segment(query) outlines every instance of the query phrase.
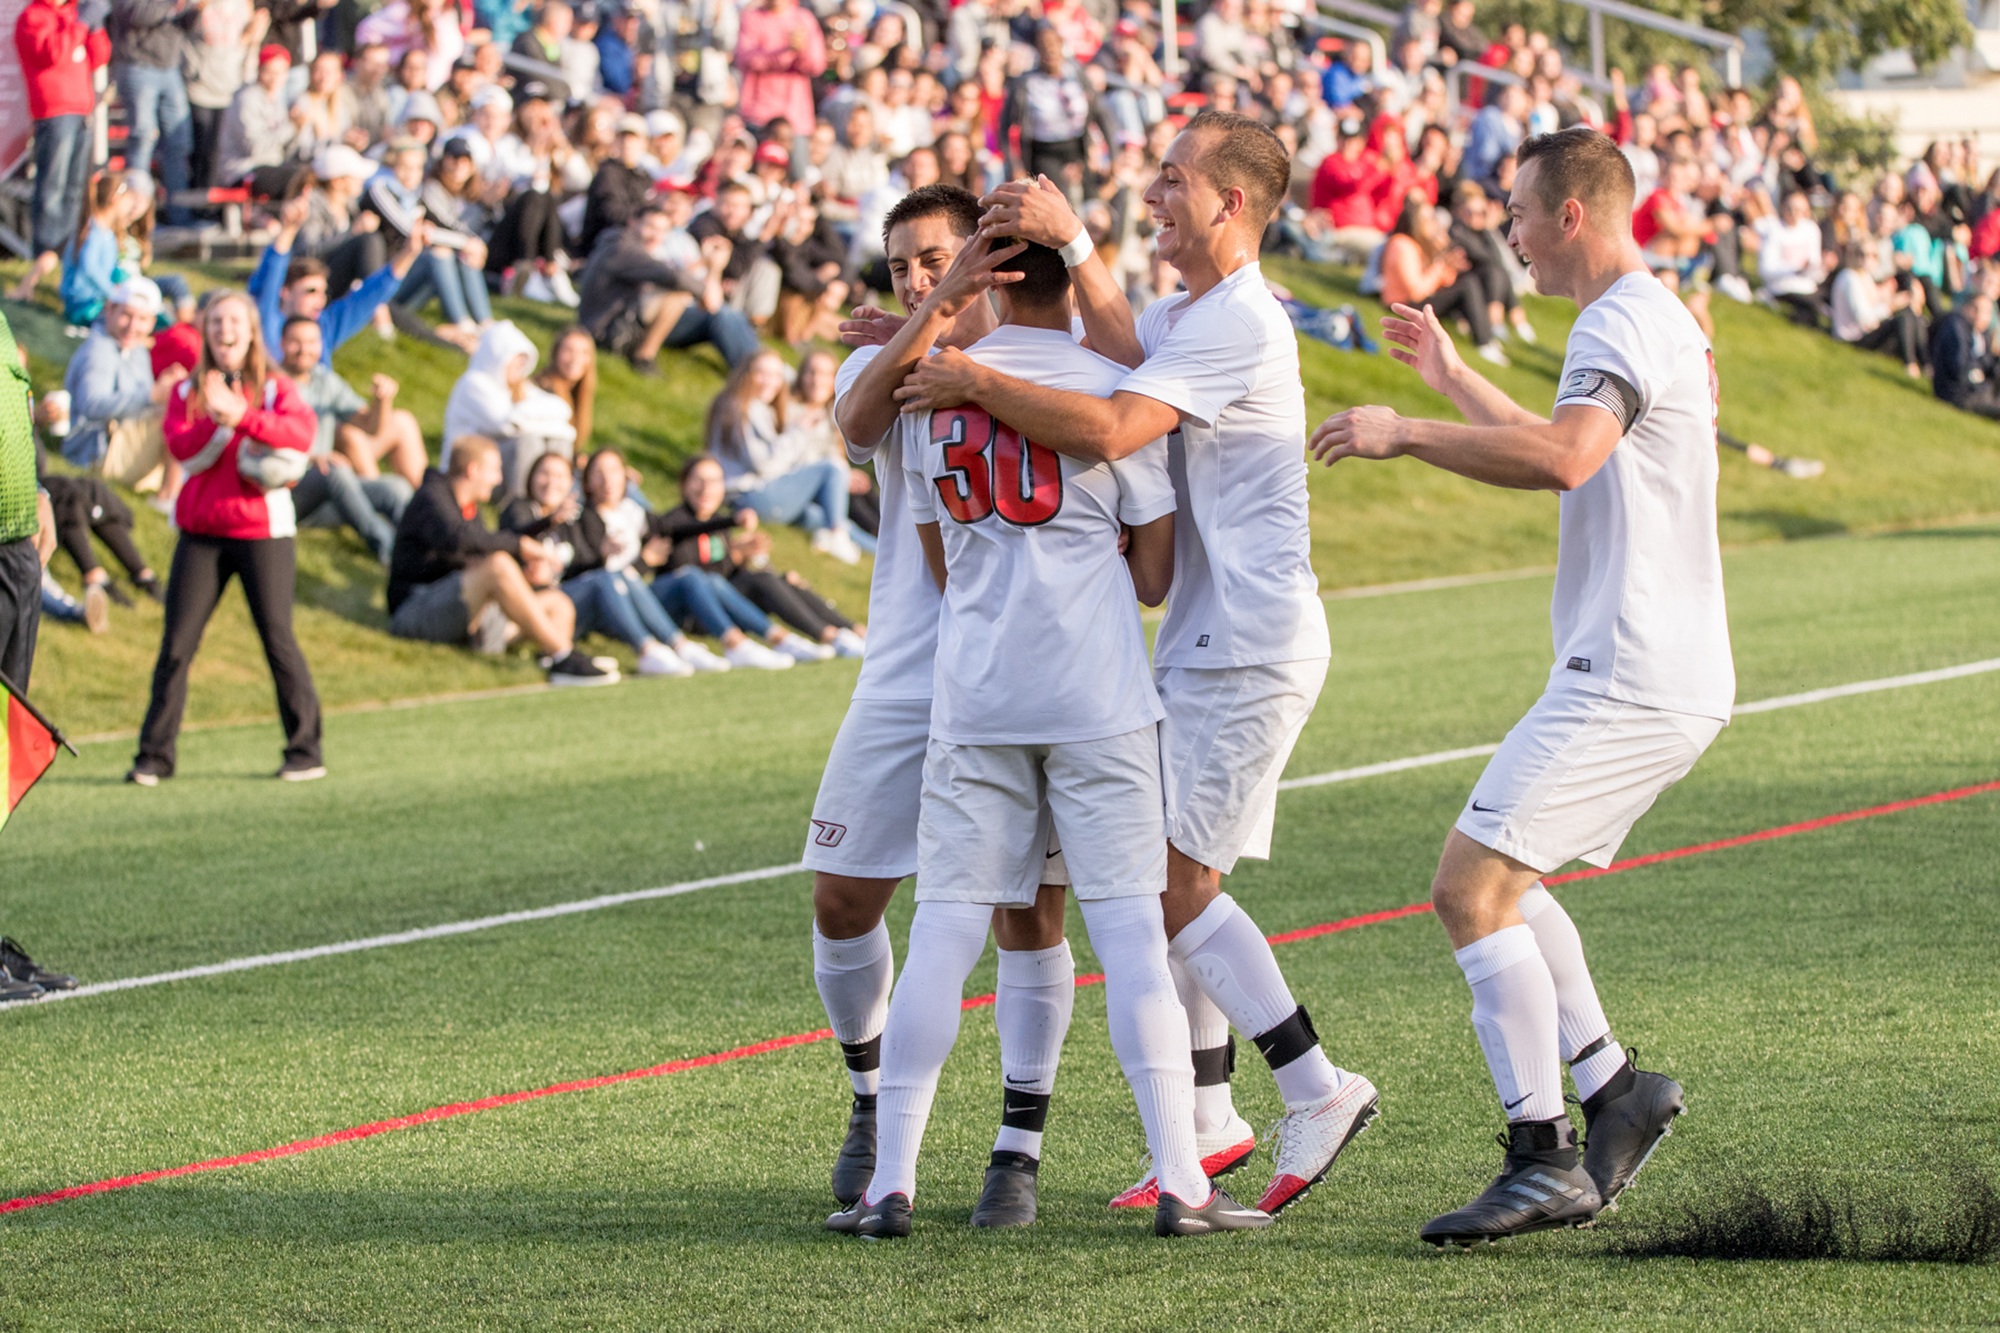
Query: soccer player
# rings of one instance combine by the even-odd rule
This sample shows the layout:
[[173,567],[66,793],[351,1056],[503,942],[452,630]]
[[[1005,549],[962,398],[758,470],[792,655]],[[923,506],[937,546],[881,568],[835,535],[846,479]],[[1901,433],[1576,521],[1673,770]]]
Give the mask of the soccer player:
[[[1404,419],[1385,407],[1357,407],[1327,419],[1312,438],[1321,459],[1413,457],[1489,485],[1560,492],[1560,542],[1552,614],[1555,655],[1546,691],[1492,758],[1446,841],[1431,897],[1473,994],[1472,1020],[1509,1122],[1505,1164],[1493,1184],[1464,1208],[1432,1220],[1419,1234],[1443,1247],[1584,1223],[1618,1199],[1683,1109],[1682,1087],[1662,1074],[1635,1070],[1610,1033],[1572,920],[1538,880],[1572,859],[1608,866],[1632,824],[1691,767],[1729,719],[1735,690],[1717,535],[1715,428],[1718,391],[1711,348],[1691,314],[1649,271],[1631,232],[1634,174],[1612,139],[1582,126],[1530,140],[1520,150],[1510,237],[1544,294],[1568,296],[1579,306],[1550,420],[1522,408],[1462,363],[1434,314],[1400,306],[1383,327],[1393,354],[1453,401],[1468,425]],[[1559,1059],[1568,1062],[1586,1124],[1581,1162],[1562,1094]]]
[[[1015,278],[994,272],[992,257],[975,255],[954,267],[981,214],[976,198],[965,190],[933,184],[898,201],[885,219],[885,242],[896,296],[913,315],[887,344],[858,348],[837,372],[835,411],[854,463],[874,462],[881,494],[881,524],[870,594],[870,649],[828,761],[813,812],[804,861],[815,873],[814,973],[832,1028],[842,1046],[853,1090],[848,1132],[833,1169],[833,1193],[842,1205],[853,1204],[874,1171],[881,1040],[894,976],[884,911],[900,879],[918,870],[918,804],[930,723],[940,598],[904,503],[903,432],[914,427],[891,396],[910,367],[938,345],[971,345],[995,327],[985,289]],[[1074,1000],[1074,965],[1063,932],[1063,861],[1034,849],[1046,887],[1032,904],[993,913],[1000,961],[995,1016],[1002,1049],[1002,1122],[973,1222],[986,1227],[1021,1226],[1034,1221],[1042,1132]]]
[[[1161,735],[1169,843],[1165,918],[1193,1047],[1200,1153],[1211,1178],[1244,1163],[1257,1140],[1230,1100],[1231,1024],[1254,1040],[1275,1075],[1287,1111],[1278,1128],[1273,1177],[1258,1206],[1273,1214],[1300,1199],[1377,1111],[1377,1092],[1367,1078],[1336,1068],[1323,1053],[1305,1008],[1295,1001],[1259,928],[1219,885],[1241,858],[1268,858],[1279,778],[1324,682],[1331,644],[1310,558],[1304,406],[1295,335],[1256,263],[1260,236],[1288,189],[1290,161],[1279,139],[1259,122],[1231,113],[1203,112],[1174,139],[1145,198],[1156,224],[1160,257],[1180,272],[1187,290],[1153,303],[1137,322],[1140,364],[1105,398],[1026,381],[948,350],[916,367],[899,393],[907,408],[937,410],[973,401],[1020,434],[1079,463],[1120,461],[1165,434],[1177,497],[1176,575],[1154,650],[1155,678],[1165,712]],[[987,215],[988,230],[1061,247],[1070,262],[1093,264],[1080,222],[1046,190],[1017,188]],[[1097,326],[1105,308],[1085,301],[1082,314],[1093,346],[1110,348],[1117,338]],[[1151,1175],[1115,1200],[1114,1206],[1152,1206],[1159,1184]]]
[[[1113,464],[1066,460],[968,404],[922,416],[904,454],[908,504],[944,597],[919,829],[917,911],[884,1033],[876,1172],[858,1202],[828,1220],[828,1228],[877,1238],[909,1235],[916,1161],[939,1074],[958,1032],[962,985],[982,952],[993,907],[1033,903],[1049,825],[1059,837],[1093,946],[1105,970],[1111,1039],[1136,1101],[1160,1179],[1155,1234],[1197,1235],[1269,1225],[1267,1214],[1238,1206],[1204,1176],[1195,1144],[1193,1071],[1185,1043],[1186,1020],[1169,971],[1161,896],[1167,878],[1156,696],[1136,600],[1158,604],[1174,577],[1174,492],[1160,441]],[[1074,393],[1109,394],[1124,368],[1075,344],[1069,317],[1070,274],[1056,250],[993,241],[1004,266],[1022,277],[993,291],[1004,323],[968,351],[979,363]]]

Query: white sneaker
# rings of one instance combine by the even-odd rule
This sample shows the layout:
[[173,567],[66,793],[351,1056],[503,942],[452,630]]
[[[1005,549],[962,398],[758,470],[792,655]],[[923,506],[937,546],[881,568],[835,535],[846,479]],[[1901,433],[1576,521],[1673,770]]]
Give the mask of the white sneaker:
[[[1216,1132],[1197,1132],[1196,1145],[1201,1157],[1202,1170],[1212,1181],[1230,1173],[1249,1160],[1256,1148],[1256,1132],[1241,1116],[1233,1113],[1230,1122]],[[1111,1208],[1156,1208],[1159,1200],[1157,1173],[1149,1170],[1140,1181],[1110,1201]]]
[[734,647],[727,650],[723,656],[731,667],[770,670],[790,669],[794,663],[792,658],[746,638]]
[[385,304],[377,307],[371,319],[373,330],[380,339],[386,342],[394,342],[397,334],[389,306]]
[[549,280],[538,270],[532,270],[521,285],[519,294],[523,299],[546,304],[557,304],[557,298]]
[[574,309],[580,306],[580,298],[567,272],[559,268],[553,268],[548,276],[546,283],[556,302],[566,307]]
[[837,656],[849,658],[861,658],[865,656],[865,640],[851,629],[845,628],[838,630],[832,646]]
[[1503,368],[1512,364],[1496,339],[1479,346],[1476,351],[1481,358],[1494,365]]
[[637,666],[638,674],[643,677],[656,676],[682,677],[694,674],[694,668],[664,644],[655,643],[648,646],[640,655]]
[[1528,345],[1535,345],[1537,341],[1537,336],[1532,324],[1524,322],[1513,326],[1513,332],[1522,342]]
[[1326,1173],[1342,1150],[1375,1118],[1379,1107],[1378,1092],[1368,1078],[1342,1070],[1337,1091],[1318,1101],[1291,1110],[1273,1125],[1269,1137],[1273,1141],[1274,1175],[1258,1207],[1273,1215],[1304,1196]]
[[769,645],[772,649],[800,662],[816,662],[830,659],[836,654],[832,646],[814,643],[797,634],[789,634]]
[[683,639],[672,649],[678,657],[696,673],[723,672],[731,669],[728,661],[714,653],[704,645],[691,639]]
[[1743,304],[1751,304],[1754,300],[1754,295],[1746,279],[1741,274],[1729,274],[1716,279],[1715,285],[1734,301]]
[[849,565],[858,564],[863,553],[845,531],[826,527],[814,533],[811,542],[812,549]]

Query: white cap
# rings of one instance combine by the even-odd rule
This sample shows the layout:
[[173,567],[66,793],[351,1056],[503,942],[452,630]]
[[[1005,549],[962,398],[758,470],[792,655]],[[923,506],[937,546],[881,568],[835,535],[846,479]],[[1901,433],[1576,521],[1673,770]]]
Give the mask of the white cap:
[[648,136],[654,138],[669,134],[685,138],[685,126],[679,115],[670,110],[658,109],[648,113],[645,118]]
[[313,160],[312,171],[322,182],[344,178],[366,180],[375,174],[377,167],[356,150],[345,144],[336,143],[323,148]]
[[123,175],[123,185],[130,191],[147,199],[155,198],[157,191],[157,184],[154,179],[148,172],[137,169],[129,169]]
[[425,120],[436,126],[443,126],[443,118],[435,97],[428,92],[419,90],[410,94],[406,102],[400,124],[406,125],[415,120]]
[[142,277],[131,277],[114,286],[109,295],[108,304],[124,306],[146,317],[158,316],[163,307],[163,299],[159,288],[152,280]]
[[473,95],[470,105],[472,110],[476,112],[495,105],[499,106],[509,111],[513,110],[513,100],[505,90],[495,85],[490,84],[481,88]]

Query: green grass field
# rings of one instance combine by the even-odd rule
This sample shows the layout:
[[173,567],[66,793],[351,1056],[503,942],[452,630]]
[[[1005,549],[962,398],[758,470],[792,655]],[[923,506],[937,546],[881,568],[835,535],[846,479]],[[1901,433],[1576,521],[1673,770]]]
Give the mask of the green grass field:
[[[1080,993],[1046,1144],[1042,1221],[1029,1233],[975,1234],[965,1227],[996,1118],[997,1051],[989,1010],[968,1014],[940,1093],[919,1176],[917,1236],[872,1246],[825,1234],[826,1168],[844,1122],[845,1081],[830,1042],[486,1112],[277,1160],[0,1216],[0,1328],[1104,1328],[1992,1327],[2000,1318],[2000,1267],[1879,1263],[1747,1263],[1633,1258],[1626,1252],[1746,1178],[1778,1187],[1801,1176],[1928,1211],[1953,1171],[2000,1170],[1997,793],[1672,862],[1557,890],[1584,933],[1617,1035],[1687,1084],[1691,1111],[1619,1212],[1598,1228],[1442,1258],[1417,1246],[1415,1227],[1474,1192],[1494,1167],[1500,1115],[1467,1020],[1468,994],[1435,922],[1422,915],[1280,947],[1279,958],[1335,1058],[1379,1083],[1385,1114],[1315,1193],[1266,1234],[1166,1243],[1102,1203],[1136,1176],[1144,1143],[1106,1039],[1101,987]],[[328,721],[329,781],[294,789],[267,780],[279,742],[270,724],[198,731],[183,740],[181,776],[152,793],[118,785],[127,747],[102,743],[60,763],[0,838],[0,923],[50,960],[97,982],[795,861],[820,766],[853,680],[851,665],[338,715]],[[555,920],[0,1013],[11,1078],[0,1134],[0,1200],[257,1149],[448,1103],[644,1067],[823,1025],[809,970],[807,877],[797,874]],[[2000,527],[1972,526],[1736,549],[1725,559],[1743,701],[2000,656]],[[1627,857],[1999,779],[2000,680],[1989,674],[1743,717],[1633,832]],[[1325,693],[1290,768],[1296,776],[1496,740],[1538,693],[1547,662],[1547,578],[1328,602],[1336,655]],[[1464,761],[1282,795],[1275,857],[1235,876],[1231,889],[1272,933],[1418,901],[1477,764]],[[1254,1124],[1278,1113],[1273,1084],[1246,1047],[1237,1100]],[[900,949],[911,906],[900,899],[890,921]],[[991,990],[990,953],[967,993]],[[1094,966],[1072,912],[1080,971]]]

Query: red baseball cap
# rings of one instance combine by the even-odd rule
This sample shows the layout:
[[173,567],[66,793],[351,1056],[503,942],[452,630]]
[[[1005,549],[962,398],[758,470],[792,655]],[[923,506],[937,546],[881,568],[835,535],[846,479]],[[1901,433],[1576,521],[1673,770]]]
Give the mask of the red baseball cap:
[[258,61],[259,65],[275,61],[281,61],[287,64],[291,64],[291,57],[286,48],[279,44],[269,43],[261,47],[258,54]]
[[789,151],[781,145],[773,141],[767,141],[757,146],[753,159],[756,164],[770,164],[789,167]]

